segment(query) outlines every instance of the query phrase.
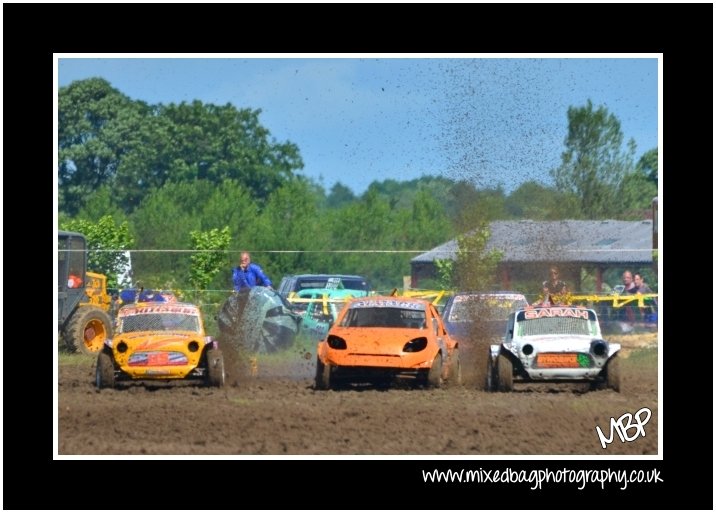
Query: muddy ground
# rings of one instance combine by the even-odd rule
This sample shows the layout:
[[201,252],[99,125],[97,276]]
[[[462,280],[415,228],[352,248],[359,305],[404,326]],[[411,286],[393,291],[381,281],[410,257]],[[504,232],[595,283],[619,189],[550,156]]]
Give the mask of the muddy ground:
[[[97,391],[94,385],[94,361],[80,358],[60,363],[58,397],[58,456],[77,455],[425,455],[652,455],[658,454],[658,427],[656,335],[650,334],[623,338],[622,393],[607,390],[591,391],[580,385],[517,386],[513,393],[488,393],[470,385],[447,389],[418,389],[398,386],[385,389],[362,386],[322,392],[313,388],[314,359],[298,355],[288,364],[260,364],[255,377],[238,378],[236,371],[229,377],[230,385],[222,389],[187,386],[148,388],[141,386]],[[597,425],[608,435],[610,420],[646,407],[653,412],[643,435],[631,442],[615,441],[603,449],[596,431]],[[471,376],[463,370],[468,382]]]

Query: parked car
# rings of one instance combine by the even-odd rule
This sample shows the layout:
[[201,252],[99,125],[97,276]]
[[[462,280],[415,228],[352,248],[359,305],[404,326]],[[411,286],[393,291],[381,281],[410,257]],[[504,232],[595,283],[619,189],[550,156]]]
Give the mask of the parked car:
[[480,292],[463,291],[455,293],[448,298],[442,311],[442,315],[446,328],[452,337],[456,339],[461,349],[463,383],[467,386],[476,386],[482,390],[486,384],[487,355],[490,344],[499,344],[504,336],[508,318],[511,312],[526,307],[528,303],[524,295],[518,292],[502,291]]
[[516,310],[527,307],[528,303],[524,295],[516,292],[502,291],[494,292],[458,292],[449,297],[442,311],[442,316],[447,329],[451,336],[457,338],[463,350],[475,347],[480,340],[490,343],[498,343],[504,337],[505,329],[509,315]]
[[96,368],[96,388],[111,388],[122,382],[141,382],[148,381],[168,383],[179,380],[220,387],[225,385],[225,372],[223,355],[215,340],[205,334],[201,311],[197,305],[177,302],[139,302],[125,305],[118,309],[114,336],[106,341],[98,356]]
[[589,382],[598,388],[609,388],[620,391],[619,353],[621,345],[603,340],[597,315],[594,310],[581,307],[567,306],[529,307],[510,314],[504,339],[501,344],[490,345],[487,379],[487,389],[491,391],[512,391],[514,383],[541,382]]
[[437,388],[444,384],[460,384],[460,369],[459,350],[456,342],[448,333],[435,307],[426,300],[391,296],[370,296],[350,300],[344,307],[325,339],[317,344],[316,389],[334,388],[338,383],[389,382],[397,378],[413,379],[415,383]]
[[369,294],[370,290],[369,282],[363,277],[356,275],[330,274],[302,274],[298,275],[288,275],[283,278],[277,290],[282,297],[287,298],[293,293],[297,293],[301,290],[306,289],[343,289],[362,290]]

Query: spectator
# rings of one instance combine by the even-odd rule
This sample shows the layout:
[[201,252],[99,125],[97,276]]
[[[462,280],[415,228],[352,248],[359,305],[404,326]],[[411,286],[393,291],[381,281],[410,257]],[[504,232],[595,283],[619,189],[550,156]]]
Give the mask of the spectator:
[[[625,295],[632,295],[637,292],[637,288],[634,282],[632,274],[629,270],[625,270],[622,276],[624,287],[620,294]],[[628,304],[623,306],[623,317],[627,322],[632,323],[634,322],[636,317],[634,309],[632,305]]]
[[272,282],[264,273],[261,267],[257,264],[251,262],[250,252],[242,252],[240,258],[240,262],[239,266],[233,268],[232,273],[232,278],[235,291],[239,291],[244,288],[251,288],[257,286],[263,286],[272,288]]
[[542,292],[538,299],[539,300],[531,305],[533,306],[545,306],[564,305],[569,303],[569,291],[566,283],[560,279],[559,270],[556,266],[552,266],[549,271],[550,279],[543,282],[542,285]]
[[71,288],[80,288],[82,285],[82,279],[77,271],[71,270],[68,277],[68,287]]
[[[647,322],[655,322],[656,314],[656,308],[657,302],[655,298],[644,299],[644,306],[639,309],[643,320]],[[633,276],[636,287],[636,292],[642,294],[649,294],[653,293],[649,285],[645,283],[641,273],[634,273]]]
[[637,292],[637,287],[633,280],[632,273],[628,270],[624,270],[622,277],[624,285],[624,290],[623,288],[622,294],[633,294]]
[[558,267],[552,266],[549,271],[550,275],[550,279],[543,283],[548,287],[550,295],[566,295],[568,292],[568,288],[565,282],[560,279],[560,275]]
[[548,307],[553,305],[552,297],[550,293],[549,283],[545,280],[542,287],[542,293],[538,299],[539,300],[531,305],[533,306],[539,306]]
[[643,277],[640,273],[634,273],[633,276],[634,284],[636,288],[636,292],[644,294],[652,293],[652,291],[648,284],[645,283]]

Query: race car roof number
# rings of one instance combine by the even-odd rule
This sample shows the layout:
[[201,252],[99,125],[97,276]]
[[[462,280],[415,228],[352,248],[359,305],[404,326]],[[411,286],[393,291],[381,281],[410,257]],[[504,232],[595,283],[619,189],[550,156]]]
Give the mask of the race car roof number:
[[163,306],[145,306],[133,308],[128,308],[122,309],[119,313],[120,316],[126,316],[151,313],[174,313],[194,315],[199,315],[198,309],[184,306],[161,305]]
[[417,310],[424,310],[425,308],[424,304],[415,301],[393,300],[365,300],[356,302],[351,305],[351,308],[371,308],[375,307],[398,308]]
[[542,308],[527,310],[524,311],[524,319],[538,319],[544,317],[569,317],[589,319],[589,310],[570,308],[562,308],[554,307],[552,308]]

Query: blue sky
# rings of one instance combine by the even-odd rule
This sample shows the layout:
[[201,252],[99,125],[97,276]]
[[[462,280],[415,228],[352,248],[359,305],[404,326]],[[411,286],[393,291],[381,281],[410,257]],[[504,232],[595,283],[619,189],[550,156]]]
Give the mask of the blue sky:
[[426,174],[471,180],[479,187],[503,186],[508,192],[529,179],[551,185],[548,170],[559,165],[567,129],[567,107],[584,106],[589,98],[595,106],[604,106],[620,120],[625,139],[633,138],[637,145],[637,157],[658,146],[659,108],[658,56],[653,54],[622,58],[581,56],[449,56],[416,57],[379,55],[348,59],[337,55],[272,58],[263,56],[213,55],[194,58],[127,56],[119,58],[65,54],[57,56],[59,87],[81,79],[101,77],[130,98],[153,104],[199,101],[220,105],[230,103],[238,108],[261,109],[260,122],[277,142],[294,142],[299,148],[306,166],[299,173],[314,179],[328,190],[339,181],[360,195],[373,180],[409,180]]

